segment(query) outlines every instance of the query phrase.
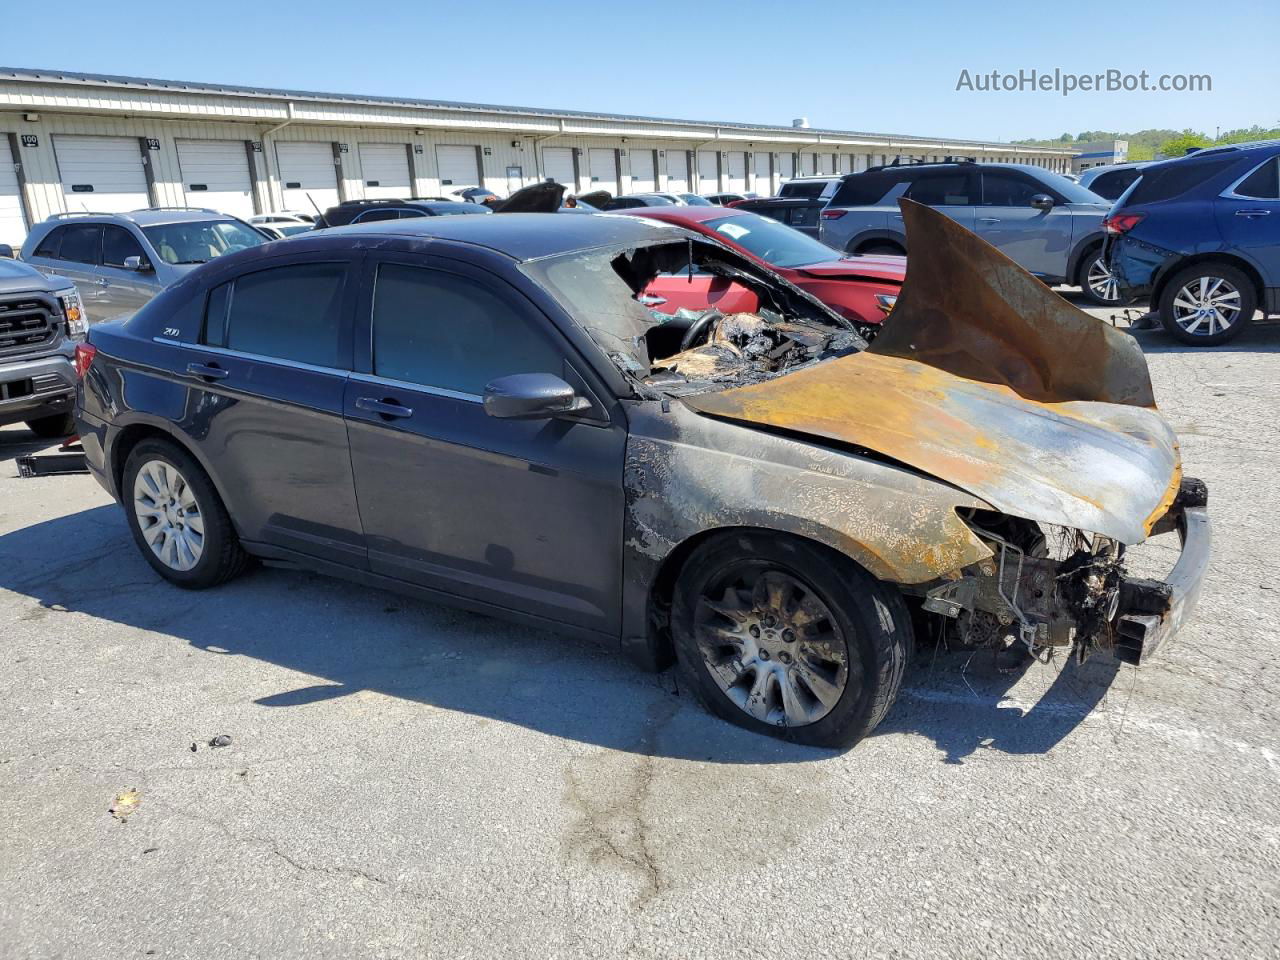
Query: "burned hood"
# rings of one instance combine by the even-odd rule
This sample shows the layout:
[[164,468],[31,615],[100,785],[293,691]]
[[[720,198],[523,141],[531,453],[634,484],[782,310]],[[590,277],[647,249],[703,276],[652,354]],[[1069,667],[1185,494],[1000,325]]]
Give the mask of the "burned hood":
[[953,485],[1011,515],[1098,533],[1132,545],[1145,539],[1153,522],[1166,512],[1181,477],[1176,436],[1158,413],[1142,407],[1093,401],[1073,401],[1052,404],[1029,401],[1007,387],[962,378],[914,360],[867,352],[827,361],[764,383],[684,398],[684,403],[703,414],[750,426],[823,439],[873,452]]
[[1177,438],[1156,409],[1144,356],[1133,339],[1070,305],[978,237],[929,208],[902,201],[911,249],[907,278],[893,312],[869,350],[812,365],[765,382],[684,398],[699,413],[754,427],[813,437],[873,452],[958,487],[1008,514],[1098,533],[1130,544],[1142,541],[1172,502],[1181,475]]
[[550,181],[543,181],[526,186],[514,192],[507,198],[491,205],[492,212],[498,213],[521,212],[530,213],[553,213],[559,210],[566,189],[563,185]]

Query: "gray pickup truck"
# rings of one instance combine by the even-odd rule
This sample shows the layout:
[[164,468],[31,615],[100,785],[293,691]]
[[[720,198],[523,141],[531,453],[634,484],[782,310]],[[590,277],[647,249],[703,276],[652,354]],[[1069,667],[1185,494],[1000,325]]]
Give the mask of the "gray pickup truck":
[[77,379],[73,364],[75,345],[85,339],[88,321],[75,287],[69,279],[45,275],[30,265],[2,256],[8,249],[0,250],[0,427],[22,421],[39,436],[52,438],[73,434],[75,427],[71,412]]

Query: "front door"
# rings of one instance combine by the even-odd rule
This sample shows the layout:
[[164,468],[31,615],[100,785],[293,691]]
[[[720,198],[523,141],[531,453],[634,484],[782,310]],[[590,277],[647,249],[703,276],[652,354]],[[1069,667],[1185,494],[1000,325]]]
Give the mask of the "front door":
[[126,269],[124,265],[126,257],[137,256],[144,262],[150,261],[134,235],[124,227],[107,224],[103,226],[102,262],[97,279],[100,291],[97,301],[98,307],[94,320],[108,320],[135,312],[159,292],[160,286],[154,271],[139,271]]
[[1059,203],[1047,211],[1031,206],[1032,196],[1046,193],[1045,188],[1026,177],[1010,171],[983,171],[982,176],[982,197],[977,213],[977,234],[1030,272],[1042,276],[1065,278],[1072,240],[1073,214],[1066,204]]
[[597,397],[595,414],[585,419],[506,420],[487,417],[481,401],[486,383],[517,373],[552,372],[588,393],[580,362],[542,313],[509,284],[489,273],[451,260],[386,256],[368,262],[358,341],[369,345],[369,357],[347,387],[345,403],[360,510],[373,571],[477,601],[606,634],[618,632],[621,583],[622,471],[626,434],[617,405]]

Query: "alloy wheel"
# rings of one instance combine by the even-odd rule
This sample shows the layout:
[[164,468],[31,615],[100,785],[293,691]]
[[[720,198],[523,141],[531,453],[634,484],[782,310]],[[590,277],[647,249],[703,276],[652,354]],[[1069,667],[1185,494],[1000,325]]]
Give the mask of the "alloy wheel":
[[1117,282],[1102,257],[1097,257],[1090,266],[1086,278],[1086,284],[1095,297],[1105,302],[1114,302],[1119,300],[1119,294]]
[[162,563],[175,571],[189,571],[198,564],[204,549],[204,519],[193,490],[179,471],[172,464],[155,458],[143,464],[136,475],[133,492],[133,508],[143,538]]
[[706,667],[725,695],[744,712],[763,723],[786,727],[804,726],[820,720],[835,707],[851,681],[860,682],[860,665],[850,654],[848,642],[830,609],[809,585],[787,571],[749,560],[732,566],[712,580],[699,598],[694,611],[695,636]]
[[1239,319],[1241,312],[1241,292],[1230,282],[1223,277],[1202,276],[1192,280],[1180,288],[1172,302],[1173,321],[1188,334],[1199,336],[1212,336],[1228,329]]

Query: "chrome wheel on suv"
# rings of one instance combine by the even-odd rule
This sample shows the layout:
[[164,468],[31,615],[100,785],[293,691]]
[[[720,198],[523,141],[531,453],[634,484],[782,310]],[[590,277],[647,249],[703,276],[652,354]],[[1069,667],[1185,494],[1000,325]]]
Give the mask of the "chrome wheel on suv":
[[193,569],[199,562],[204,550],[204,520],[199,504],[189,483],[172,464],[157,459],[145,462],[137,472],[133,487],[133,508],[142,537],[162,564],[173,570],[186,572]]
[[1211,336],[1230,327],[1239,319],[1241,310],[1241,293],[1236,287],[1221,277],[1202,276],[1179,288],[1173,299],[1172,312],[1174,321],[1189,334],[1195,334],[1203,330],[1203,335]]
[[1100,256],[1095,258],[1088,268],[1085,285],[1089,293],[1097,300],[1103,303],[1116,303],[1119,299],[1119,295],[1117,283],[1103,258]]
[[1169,279],[1160,296],[1159,313],[1163,325],[1170,334],[1185,343],[1208,346],[1224,343],[1239,335],[1249,324],[1257,307],[1257,292],[1249,277],[1235,267],[1224,263],[1205,262],[1185,268]]

